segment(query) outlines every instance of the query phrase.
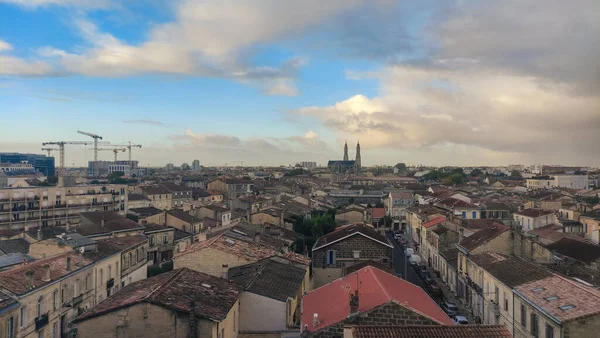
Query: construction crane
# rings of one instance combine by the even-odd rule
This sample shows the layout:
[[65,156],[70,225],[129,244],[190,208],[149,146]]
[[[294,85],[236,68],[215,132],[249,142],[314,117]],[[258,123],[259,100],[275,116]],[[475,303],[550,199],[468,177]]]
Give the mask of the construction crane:
[[45,142],[41,144],[44,146],[51,145],[55,145],[59,147],[60,160],[59,169],[59,176],[63,177],[64,176],[65,168],[65,145],[90,145],[94,143],[87,141],[58,141],[56,142]]
[[[102,140],[102,137],[98,135],[78,130],[77,133],[91,137],[94,139],[94,161],[97,162],[98,160],[98,140]],[[98,166],[96,165],[94,166],[95,170],[94,174],[97,175],[97,172]]]
[[126,148],[97,148],[97,151],[112,151],[114,154],[114,160],[116,163],[117,159],[117,156],[118,152],[124,152],[128,149]]
[[142,145],[138,144],[132,144],[131,141],[128,141],[128,144],[122,145],[113,145],[116,147],[126,147],[128,150],[129,160],[130,162],[132,158],[131,153],[131,148],[142,148]]
[[51,156],[51,152],[54,151],[59,151],[59,149],[57,148],[44,148],[40,149],[43,151],[47,151],[48,155],[46,156],[50,157]]

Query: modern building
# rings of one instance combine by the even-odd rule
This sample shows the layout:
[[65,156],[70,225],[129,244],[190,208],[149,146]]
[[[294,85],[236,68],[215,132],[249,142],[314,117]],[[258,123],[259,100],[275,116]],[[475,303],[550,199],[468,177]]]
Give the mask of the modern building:
[[167,163],[165,167],[165,169],[169,171],[174,170],[175,167],[174,164],[170,163]]
[[0,163],[5,163],[20,164],[24,162],[31,164],[35,169],[42,173],[46,176],[54,176],[56,173],[55,165],[55,161],[54,157],[49,157],[45,155],[37,154],[11,153],[0,153]]
[[125,173],[126,175],[139,174],[138,169],[138,161],[88,161],[88,173],[90,176],[99,175],[107,175],[116,172],[120,171]]
[[317,166],[316,162],[307,161],[303,161],[298,164],[303,168],[308,169],[312,169],[316,167]]
[[201,169],[200,161],[196,159],[192,161],[192,164],[191,169],[195,171],[197,171]]
[[526,185],[528,189],[536,190],[537,189],[565,188],[579,190],[585,190],[589,189],[589,179],[588,175],[555,175],[551,177],[550,176],[534,177],[526,180]]
[[67,187],[45,187],[11,188],[0,189],[0,229],[6,230],[11,229],[22,229],[59,226],[69,223],[79,223],[81,219],[80,213],[92,211],[115,211],[122,215],[126,215],[128,208],[128,190],[126,185],[108,184],[110,185],[86,185]]

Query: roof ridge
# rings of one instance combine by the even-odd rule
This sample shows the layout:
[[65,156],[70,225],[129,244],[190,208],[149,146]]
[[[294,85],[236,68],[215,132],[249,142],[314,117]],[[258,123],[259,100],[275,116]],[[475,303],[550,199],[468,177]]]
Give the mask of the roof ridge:
[[150,299],[155,295],[157,291],[165,286],[171,282],[183,272],[186,268],[182,268],[182,269],[175,270],[175,271],[172,276],[171,276],[161,283],[153,290],[147,295],[141,299],[140,298],[140,302]]
[[598,298],[600,298],[600,294],[596,292],[598,292],[599,291],[594,288],[585,286],[575,282],[558,274],[553,274],[553,276],[555,276],[565,281],[594,296]]
[[[368,270],[375,279],[377,283],[385,295],[389,302],[390,301],[394,299],[389,295],[389,294],[384,286],[381,282],[377,277],[373,270],[373,267],[369,266],[365,267],[365,269],[369,269]],[[357,287],[358,289],[358,284]]]

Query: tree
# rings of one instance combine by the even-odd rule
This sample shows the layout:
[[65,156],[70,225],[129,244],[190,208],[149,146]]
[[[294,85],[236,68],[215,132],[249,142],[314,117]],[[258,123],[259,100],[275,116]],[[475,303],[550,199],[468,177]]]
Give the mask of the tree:
[[380,219],[380,224],[381,224],[385,227],[391,227],[392,223],[393,225],[393,218],[387,215]]
[[406,170],[406,164],[404,163],[398,163],[395,165],[395,169],[396,167],[399,171],[403,171]]
[[475,169],[471,172],[470,176],[475,177],[482,175],[484,173],[479,169]]
[[511,172],[510,176],[513,177],[521,178],[522,176],[520,172],[516,170],[515,170],[511,171]]
[[181,166],[181,170],[182,170],[186,171],[191,169],[190,165],[187,163],[183,163]]

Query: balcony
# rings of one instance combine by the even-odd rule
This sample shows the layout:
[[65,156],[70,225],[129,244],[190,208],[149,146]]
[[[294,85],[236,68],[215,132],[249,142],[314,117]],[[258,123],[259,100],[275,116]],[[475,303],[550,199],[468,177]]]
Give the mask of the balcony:
[[106,285],[107,289],[111,288],[113,287],[115,283],[114,278],[112,278],[106,282]]
[[71,301],[72,307],[75,307],[81,304],[83,300],[83,294],[82,294],[78,296],[73,298],[72,303]]
[[40,330],[47,325],[49,321],[49,317],[47,313],[45,314],[44,314],[39,317],[35,318],[35,330],[38,331]]
[[500,316],[500,309],[499,304],[498,304],[493,301],[490,302],[492,311],[493,312],[495,316]]

